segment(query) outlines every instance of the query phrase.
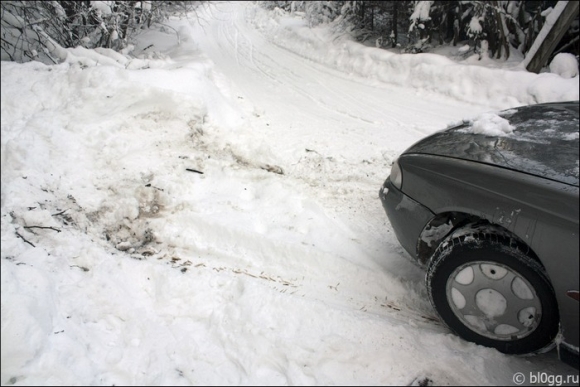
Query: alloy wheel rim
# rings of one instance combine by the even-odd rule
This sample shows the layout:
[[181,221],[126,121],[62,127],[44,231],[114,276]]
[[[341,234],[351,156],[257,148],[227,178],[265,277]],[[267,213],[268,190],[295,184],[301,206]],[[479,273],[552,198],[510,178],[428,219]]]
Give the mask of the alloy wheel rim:
[[494,340],[507,341],[517,340],[526,337],[536,330],[540,322],[542,314],[541,303],[533,286],[522,276],[516,271],[507,266],[494,262],[478,261],[467,263],[456,268],[449,277],[446,286],[446,295],[449,306],[461,323],[476,333]]

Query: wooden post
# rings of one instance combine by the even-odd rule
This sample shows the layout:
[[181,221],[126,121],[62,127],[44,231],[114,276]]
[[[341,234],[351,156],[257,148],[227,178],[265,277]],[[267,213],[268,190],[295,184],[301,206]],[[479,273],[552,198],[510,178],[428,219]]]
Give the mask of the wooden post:
[[530,60],[526,68],[529,72],[539,73],[544,66],[546,65],[549,58],[559,42],[579,13],[580,1],[568,1],[560,16],[547,34],[539,47]]

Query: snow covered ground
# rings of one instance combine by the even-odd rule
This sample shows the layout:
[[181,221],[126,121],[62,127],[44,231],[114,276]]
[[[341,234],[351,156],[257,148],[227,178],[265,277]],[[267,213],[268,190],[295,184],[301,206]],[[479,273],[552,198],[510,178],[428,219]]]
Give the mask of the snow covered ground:
[[522,373],[526,386],[541,376],[540,384],[564,383],[579,372],[559,362],[555,352],[531,357],[513,357],[460,340],[439,323],[425,293],[422,272],[409,261],[396,239],[378,199],[378,191],[398,154],[417,140],[459,120],[495,110],[533,103],[578,99],[579,76],[570,78],[547,72],[536,76],[514,64],[433,54],[403,55],[358,44],[333,35],[328,28],[308,29],[299,17],[261,9],[250,3],[216,4],[199,11],[198,18],[170,20],[171,27],[146,31],[135,48],[136,59],[107,50],[70,49],[68,62],[58,65],[1,63],[1,385],[513,385],[516,373]]

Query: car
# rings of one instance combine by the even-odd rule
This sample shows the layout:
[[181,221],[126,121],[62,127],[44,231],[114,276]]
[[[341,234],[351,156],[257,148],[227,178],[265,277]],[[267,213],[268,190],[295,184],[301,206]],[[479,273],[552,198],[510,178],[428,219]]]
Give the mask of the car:
[[579,101],[536,104],[488,113],[456,123],[417,142],[402,153],[392,164],[390,174],[379,190],[379,197],[397,238],[412,260],[425,270],[425,282],[430,301],[440,318],[451,330],[464,339],[509,354],[520,355],[546,352],[557,346],[560,359],[578,369],[579,333]]

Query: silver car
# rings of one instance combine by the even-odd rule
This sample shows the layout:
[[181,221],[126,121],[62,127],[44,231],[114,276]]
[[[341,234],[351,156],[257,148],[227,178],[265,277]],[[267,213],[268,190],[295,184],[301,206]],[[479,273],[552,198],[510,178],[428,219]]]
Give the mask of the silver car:
[[579,334],[579,101],[531,105],[483,115],[432,135],[411,146],[393,163],[389,177],[379,191],[379,197],[400,243],[415,261],[426,270],[426,284],[431,302],[442,320],[462,338],[510,354],[536,353],[549,350],[558,345],[561,360],[578,369]]

